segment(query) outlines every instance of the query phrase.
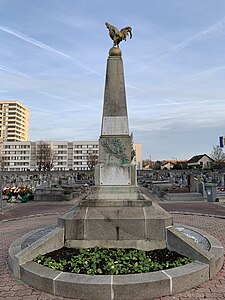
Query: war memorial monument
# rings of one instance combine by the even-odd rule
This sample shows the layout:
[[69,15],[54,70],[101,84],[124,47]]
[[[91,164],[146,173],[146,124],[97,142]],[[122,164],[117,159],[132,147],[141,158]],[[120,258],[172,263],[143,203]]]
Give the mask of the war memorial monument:
[[[132,28],[128,26],[120,30],[106,22],[105,24],[113,41],[113,46],[109,51],[107,62],[101,132],[99,140],[99,160],[95,170],[95,185],[87,196],[78,202],[74,208],[59,217],[57,226],[49,228],[39,229],[28,233],[13,243],[10,248],[8,262],[15,276],[30,285],[40,290],[56,295],[78,299],[99,300],[153,299],[165,295],[171,295],[191,288],[214,277],[223,266],[223,247],[217,239],[197,229],[181,226],[173,226],[173,220],[172,216],[140,192],[137,184],[136,167],[132,162],[133,156],[132,139],[129,128],[122,55],[119,45],[128,36],[132,37]],[[72,248],[86,248],[90,247],[115,248],[130,248],[141,249],[146,251],[166,248],[192,258],[194,262],[181,267],[156,272],[122,275],[97,275],[75,274],[52,270],[36,263],[32,260],[39,254],[44,254],[63,247]]]

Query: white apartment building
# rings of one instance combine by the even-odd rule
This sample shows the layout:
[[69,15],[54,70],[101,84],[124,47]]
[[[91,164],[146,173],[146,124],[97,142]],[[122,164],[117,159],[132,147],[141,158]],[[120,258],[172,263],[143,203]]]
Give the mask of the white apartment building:
[[89,170],[92,157],[95,156],[96,162],[98,158],[98,141],[74,141],[72,142],[50,142],[52,146],[54,158],[53,161],[53,170]]
[[27,141],[29,142],[4,142],[1,151],[3,159],[2,165],[2,169],[6,171],[28,171],[26,170],[34,171],[38,170],[38,163],[39,158],[37,158],[38,149],[42,143],[49,144],[52,152],[52,165],[51,170],[89,170],[90,168],[91,159],[95,158],[97,161],[98,153],[98,141],[80,141],[68,142],[64,141],[60,142],[56,141],[34,142]]
[[30,170],[31,158],[31,142],[5,142],[2,144],[1,155],[1,164],[0,169],[8,171],[23,171]]
[[[1,152],[3,157],[2,164],[0,168],[6,171],[38,171],[38,161],[39,159],[37,154],[42,144],[48,144],[51,151],[52,157],[52,161],[51,170],[65,171],[72,170],[90,170],[96,163],[98,158],[99,152],[99,141],[75,141],[71,142],[65,141],[56,141],[34,142],[28,141],[26,142],[4,142]],[[140,153],[141,149],[140,145],[134,144],[134,147],[136,151],[136,155],[135,162],[139,168],[139,170],[142,165],[142,153]]]
[[11,142],[24,141],[28,141],[29,127],[29,109],[16,100],[0,100],[0,147],[2,143],[2,142],[7,141]]

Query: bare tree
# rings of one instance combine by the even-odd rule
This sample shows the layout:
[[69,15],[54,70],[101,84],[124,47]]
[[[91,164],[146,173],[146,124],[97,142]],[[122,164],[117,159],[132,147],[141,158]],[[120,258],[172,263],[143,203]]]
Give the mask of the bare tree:
[[98,156],[95,152],[94,154],[93,151],[89,151],[87,157],[87,164],[90,171],[93,171],[95,166],[98,162]]
[[35,155],[36,163],[38,170],[39,171],[49,171],[52,169],[53,165],[54,157],[54,153],[52,149],[50,144],[47,142],[41,141],[36,144],[36,151]]
[[216,168],[221,168],[225,166],[225,153],[224,153],[222,148],[221,147],[217,145],[218,146],[213,146],[213,148],[211,153],[211,157],[214,161],[214,164]]
[[160,170],[162,165],[162,161],[157,160],[154,164],[154,167],[153,168],[157,170]]

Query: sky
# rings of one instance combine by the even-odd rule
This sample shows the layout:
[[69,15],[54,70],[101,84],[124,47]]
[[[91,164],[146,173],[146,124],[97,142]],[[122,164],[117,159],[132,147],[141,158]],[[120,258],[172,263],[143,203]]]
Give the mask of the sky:
[[212,147],[218,144],[218,137],[225,134],[225,0],[132,0],[128,1],[78,0],[0,0],[0,100],[10,99],[19,101],[30,109],[30,130],[29,137],[30,141],[47,140],[63,141],[98,140],[100,133],[104,91],[106,63],[109,49],[113,46],[105,25],[106,21],[120,29],[131,25],[134,37],[120,44],[124,65],[130,132],[133,132],[134,142],[142,144],[143,158],[155,160],[172,159],[189,159],[194,155],[212,152]]

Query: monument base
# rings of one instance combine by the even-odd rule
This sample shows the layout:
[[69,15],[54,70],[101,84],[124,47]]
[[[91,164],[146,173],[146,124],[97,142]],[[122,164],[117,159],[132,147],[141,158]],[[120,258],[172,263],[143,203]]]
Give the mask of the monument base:
[[[91,240],[91,246],[131,248],[129,247],[142,248],[146,250],[161,249],[166,247],[166,228],[172,225],[172,216],[156,204],[147,199],[140,197],[138,192],[138,188],[130,187],[128,188],[136,190],[136,199],[129,199],[128,193],[120,193],[120,197],[116,198],[114,194],[103,193],[117,187],[99,187],[97,193],[93,193],[79,204],[72,210],[59,217],[59,225],[64,227],[65,231],[65,245],[68,247],[75,247],[77,240],[82,240],[84,244]],[[127,192],[128,187],[119,187],[119,191]],[[104,194],[106,199],[102,199]]]

